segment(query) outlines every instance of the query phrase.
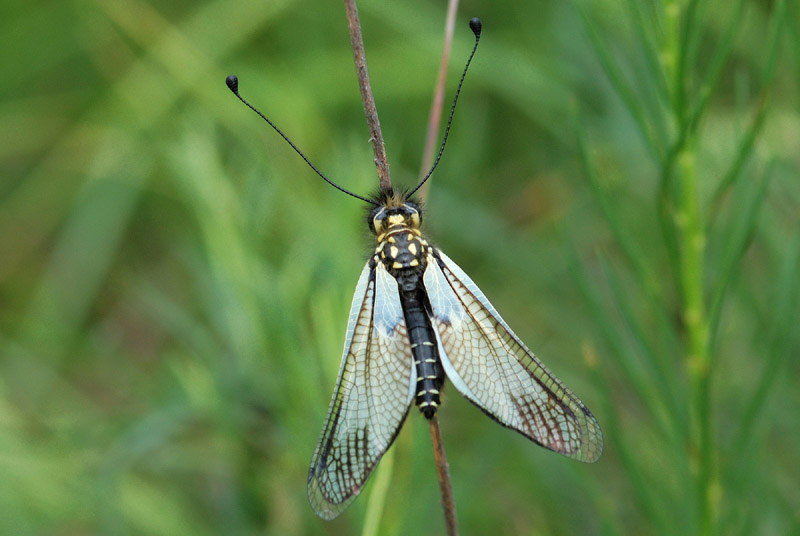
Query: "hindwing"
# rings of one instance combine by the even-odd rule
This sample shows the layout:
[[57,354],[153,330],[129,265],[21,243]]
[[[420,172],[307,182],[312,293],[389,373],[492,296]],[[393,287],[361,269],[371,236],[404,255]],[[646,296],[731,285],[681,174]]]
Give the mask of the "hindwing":
[[474,282],[451,260],[440,251],[433,249],[428,259],[424,282],[432,307],[432,322],[439,341],[440,358],[447,377],[464,396],[503,425],[513,429],[544,447],[584,462],[595,462],[603,449],[602,433],[595,418],[586,406],[541,363],[508,326]]

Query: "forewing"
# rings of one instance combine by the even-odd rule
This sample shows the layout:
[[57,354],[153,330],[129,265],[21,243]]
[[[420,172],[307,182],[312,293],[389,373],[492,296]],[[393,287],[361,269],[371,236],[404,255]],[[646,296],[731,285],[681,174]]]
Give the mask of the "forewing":
[[336,385],[322,434],[313,456],[308,479],[308,495],[312,508],[322,518],[331,519],[340,514],[358,494],[377,463],[392,443],[404,420],[413,398],[416,377],[396,282],[380,262],[373,268],[368,262],[359,279],[351,308],[342,361]]
[[438,333],[440,357],[447,376],[458,390],[485,412],[502,424],[517,431],[542,446],[581,461],[594,462],[600,456],[603,446],[602,432],[595,418],[582,402],[545,367],[511,330],[474,282],[447,256],[437,250],[429,256],[424,282],[431,302],[434,328]]

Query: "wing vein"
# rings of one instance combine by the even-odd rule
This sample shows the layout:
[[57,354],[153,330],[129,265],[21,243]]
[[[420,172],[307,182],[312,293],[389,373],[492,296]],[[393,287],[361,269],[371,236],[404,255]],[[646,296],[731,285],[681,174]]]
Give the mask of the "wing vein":
[[431,256],[425,282],[430,291],[433,314],[444,352],[442,358],[446,373],[456,387],[472,402],[500,423],[519,432],[542,446],[583,461],[595,461],[602,450],[602,434],[596,420],[582,402],[545,367],[511,330],[480,290],[464,272],[444,254],[437,250]]

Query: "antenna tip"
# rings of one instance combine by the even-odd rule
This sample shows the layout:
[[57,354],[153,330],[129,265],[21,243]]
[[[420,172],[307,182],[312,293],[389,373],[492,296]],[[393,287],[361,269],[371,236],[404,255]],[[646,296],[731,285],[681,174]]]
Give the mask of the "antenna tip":
[[226,84],[228,87],[233,93],[238,95],[238,77],[235,75],[229,75],[226,79]]
[[469,23],[470,28],[473,32],[477,39],[480,37],[482,26],[482,24],[479,18],[475,17],[470,20]]

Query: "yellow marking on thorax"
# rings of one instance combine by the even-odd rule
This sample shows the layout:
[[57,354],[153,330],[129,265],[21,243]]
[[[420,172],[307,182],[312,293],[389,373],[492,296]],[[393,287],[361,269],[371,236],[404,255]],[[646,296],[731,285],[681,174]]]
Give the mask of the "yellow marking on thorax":
[[389,227],[400,225],[404,224],[405,220],[404,216],[400,214],[395,214],[387,217],[387,222]]
[[398,229],[398,225],[394,225],[392,229],[386,231],[376,236],[379,243],[383,243],[385,241],[391,243],[396,243],[397,239],[395,236],[403,232],[407,232],[411,229],[401,224],[399,224],[403,226]]

